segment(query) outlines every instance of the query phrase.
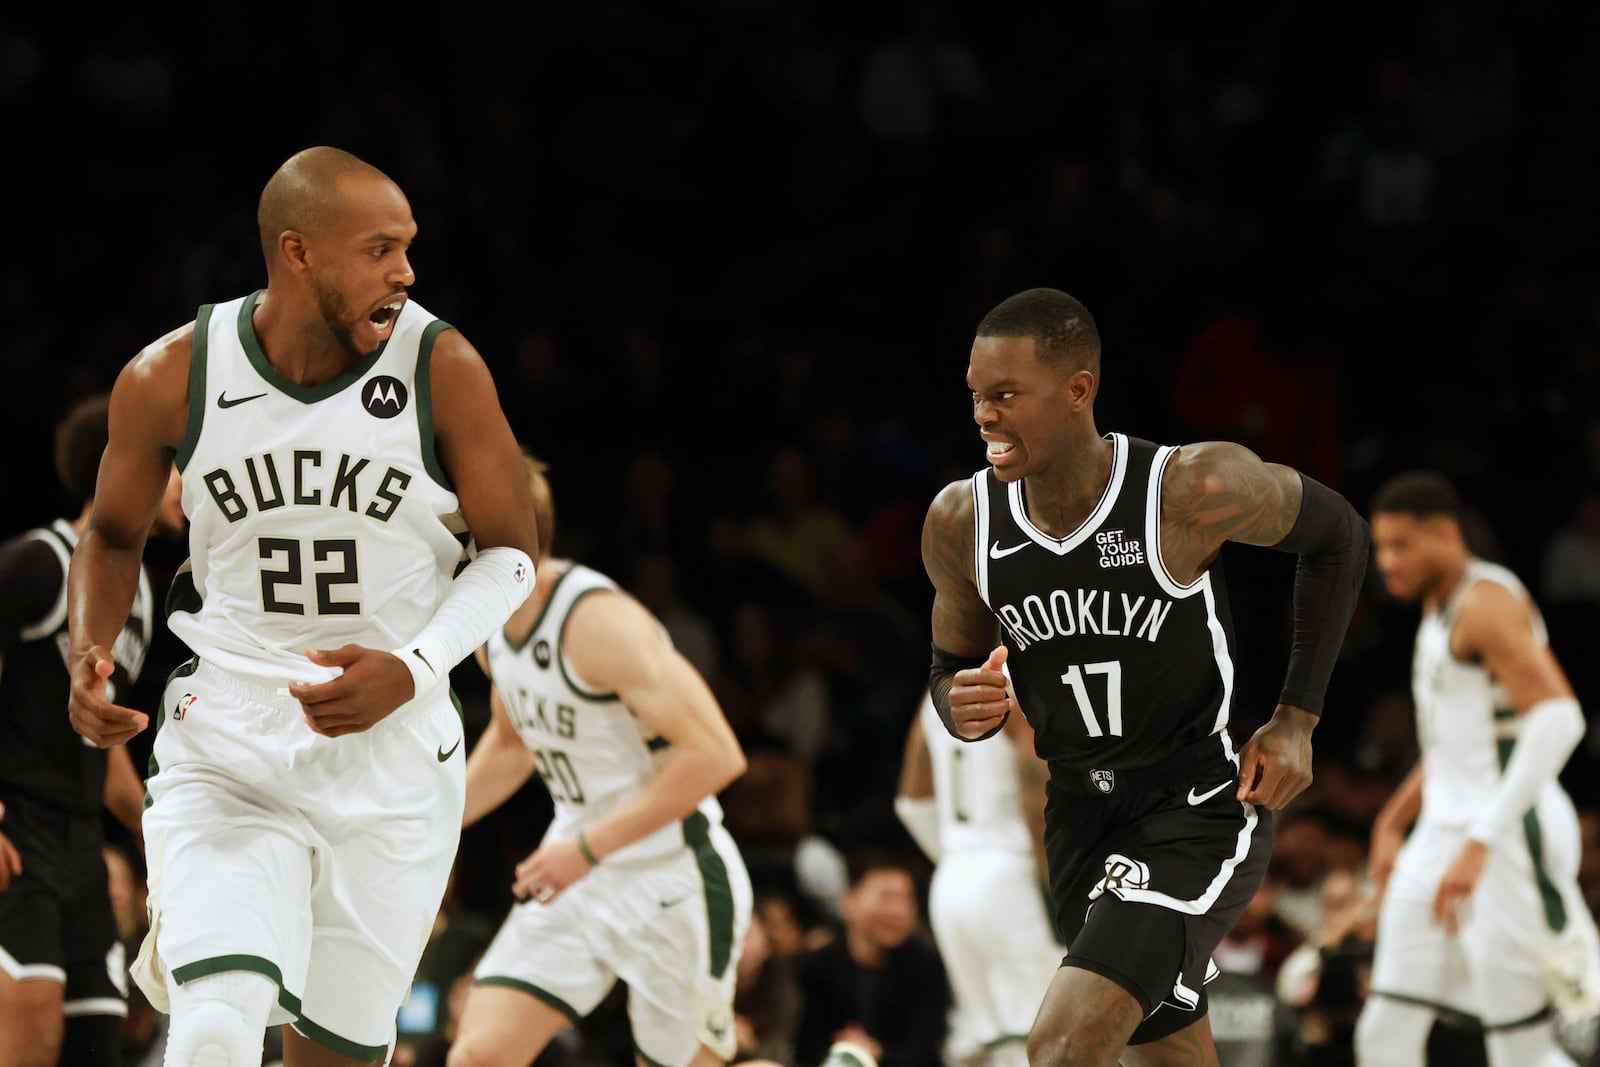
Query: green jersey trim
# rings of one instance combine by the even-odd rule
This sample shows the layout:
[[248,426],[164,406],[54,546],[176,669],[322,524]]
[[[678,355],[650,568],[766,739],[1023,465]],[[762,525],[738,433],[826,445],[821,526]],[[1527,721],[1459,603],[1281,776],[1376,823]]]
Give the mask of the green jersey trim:
[[309,404],[331,397],[364,377],[378,361],[387,345],[386,339],[373,354],[359,360],[328,381],[315,386],[307,386],[293,381],[272,366],[261,349],[254,327],[252,315],[262,290],[258,290],[242,302],[237,322],[238,338],[251,364],[267,384],[299,402]]
[[569,565],[566,569],[562,570],[551,584],[549,591],[537,617],[521,640],[513,639],[509,632],[502,625],[501,634],[511,651],[519,653],[528,647],[534,635],[542,624],[561,585],[575,568]]
[[594,586],[577,594],[568,605],[557,633],[555,659],[565,682],[574,693],[585,699],[597,702],[618,702],[622,698],[616,693],[595,693],[587,690],[576,683],[568,669],[563,652],[565,629],[569,622],[573,611],[582,600],[595,593],[618,591],[609,586]]
[[445,321],[436,319],[424,328],[419,344],[414,383],[421,452],[425,468],[437,484],[453,492],[455,488],[437,456],[435,427],[431,391],[431,356],[438,334],[453,327]]
[[198,308],[191,345],[188,398],[189,408],[184,435],[176,452],[175,462],[180,474],[184,471],[195,449],[202,429],[206,399],[206,376],[209,322],[214,305],[206,304]]

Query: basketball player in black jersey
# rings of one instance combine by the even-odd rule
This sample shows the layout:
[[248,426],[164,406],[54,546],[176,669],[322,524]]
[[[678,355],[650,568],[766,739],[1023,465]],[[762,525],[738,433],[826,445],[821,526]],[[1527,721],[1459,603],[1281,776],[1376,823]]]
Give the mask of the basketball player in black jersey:
[[[144,787],[124,747],[101,750],[81,741],[65,712],[69,682],[64,656],[67,639],[65,585],[70,557],[84,526],[107,433],[108,397],[96,396],[76,404],[57,428],[55,467],[64,486],[85,503],[75,522],[62,519],[0,544],[0,869],[0,1067],[65,1064],[112,1065],[121,1063],[121,1020],[126,1014],[126,971],[109,896],[109,874],[103,854],[103,805],[137,835]],[[147,576],[115,649],[114,685],[123,693],[136,680],[152,635],[153,601]]]
[[[1291,469],[1265,462],[1241,446],[1216,441],[1168,448],[1095,428],[1093,405],[1100,378],[1100,343],[1092,317],[1078,301],[1055,289],[1033,289],[1002,301],[980,323],[966,374],[990,468],[943,489],[930,508],[922,539],[923,560],[935,587],[931,692],[948,731],[966,741],[988,738],[1020,706],[1050,767],[1045,836],[1057,922],[1070,948],[1043,1001],[1027,1043],[1031,1067],[1217,1064],[1203,993],[1212,951],[1257,889],[1270,851],[1272,815],[1311,782],[1311,732],[1364,575],[1368,550],[1367,525],[1341,496]],[[1218,553],[1226,541],[1273,547],[1300,555],[1294,591],[1295,636],[1286,683],[1272,719],[1236,753],[1229,733],[1236,652]]]

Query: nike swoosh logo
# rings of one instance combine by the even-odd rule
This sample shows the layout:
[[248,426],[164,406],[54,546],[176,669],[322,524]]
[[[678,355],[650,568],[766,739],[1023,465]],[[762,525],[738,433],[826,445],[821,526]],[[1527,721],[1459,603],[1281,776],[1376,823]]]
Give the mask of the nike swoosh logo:
[[436,674],[437,672],[423,654],[419,648],[413,648],[413,654],[427,666],[429,670]]
[[218,407],[222,409],[228,409],[265,396],[265,392],[231,400],[227,398],[225,394],[219,395],[217,403]]
[[437,753],[437,758],[440,763],[446,762],[459,746],[462,740],[459,737],[455,743],[447,752],[441,745]]
[[991,546],[989,553],[991,559],[997,560],[1006,557],[1027,547],[1030,542],[1024,542],[1014,546],[1002,550],[997,539]]
[[1199,805],[1229,786],[1235,783],[1231,781],[1226,781],[1210,790],[1202,794],[1196,794],[1195,790],[1191,788],[1188,794],[1187,799],[1188,804],[1192,806]]
[[667,909],[673,907],[687,899],[688,895],[668,901],[658,901],[659,905],[661,909]]

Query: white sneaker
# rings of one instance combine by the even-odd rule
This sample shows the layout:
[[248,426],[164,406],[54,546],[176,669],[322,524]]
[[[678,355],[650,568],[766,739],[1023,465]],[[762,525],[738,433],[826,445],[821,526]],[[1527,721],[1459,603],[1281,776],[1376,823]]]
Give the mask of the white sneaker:
[[1573,937],[1555,945],[1535,945],[1534,950],[1543,966],[1543,984],[1561,1018],[1569,1023],[1600,1016],[1600,994],[1589,948],[1584,939]]
[[831,1045],[827,1055],[822,1063],[822,1067],[879,1067],[876,1058],[867,1048],[855,1042],[839,1041]]

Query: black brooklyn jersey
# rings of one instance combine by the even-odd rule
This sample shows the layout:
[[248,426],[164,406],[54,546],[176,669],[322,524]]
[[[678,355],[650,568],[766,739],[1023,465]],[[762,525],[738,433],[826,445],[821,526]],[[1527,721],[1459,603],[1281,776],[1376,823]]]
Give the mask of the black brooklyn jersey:
[[1028,519],[1023,482],[1003,483],[988,469],[972,478],[976,510],[975,571],[979,593],[1000,621],[1013,687],[1035,734],[1039,756],[1089,770],[1145,767],[1226,728],[1233,687],[1234,637],[1219,563],[1188,585],[1179,585],[1166,572],[1159,555],[1161,473],[1174,448],[1111,433],[1114,452],[1111,476],[1097,507],[1078,529],[1061,539],[1042,532]]
[[[47,567],[52,555],[59,569],[58,592],[49,610],[22,630],[14,644],[4,650],[0,673],[0,798],[25,799],[64,813],[98,817],[102,806],[106,754],[75,733],[68,715],[69,680],[66,581],[71,554],[77,543],[77,536],[69,523],[61,520],[23,535],[49,549],[31,555]],[[152,636],[154,604],[148,576],[141,567],[139,584],[131,614],[111,651],[117,666],[107,687],[110,699],[126,696],[139,673]]]

